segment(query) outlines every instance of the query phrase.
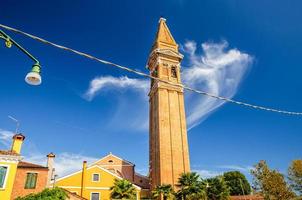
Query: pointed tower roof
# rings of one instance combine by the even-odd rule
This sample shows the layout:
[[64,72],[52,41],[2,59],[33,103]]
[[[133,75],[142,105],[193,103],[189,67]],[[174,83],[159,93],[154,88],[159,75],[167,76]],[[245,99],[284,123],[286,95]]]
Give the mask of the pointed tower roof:
[[157,32],[155,40],[152,48],[153,50],[158,48],[161,49],[171,49],[177,52],[178,52],[178,46],[173,37],[166,23],[166,19],[164,18],[160,18]]

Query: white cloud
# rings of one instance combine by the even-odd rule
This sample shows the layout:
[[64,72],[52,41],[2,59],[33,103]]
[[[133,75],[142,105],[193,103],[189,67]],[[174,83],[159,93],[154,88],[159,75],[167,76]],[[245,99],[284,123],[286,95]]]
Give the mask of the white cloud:
[[[243,53],[237,49],[228,49],[228,43],[224,41],[220,43],[203,43],[201,46],[203,51],[202,55],[197,53],[197,44],[193,41],[187,41],[183,48],[185,53],[188,55],[189,67],[184,67],[182,77],[184,83],[194,88],[213,94],[230,98],[234,96],[238,88],[240,83],[253,59],[250,55]],[[222,105],[224,102],[216,99],[191,93],[186,93],[187,113],[187,121],[189,129],[197,125],[210,113]]]
[[[97,160],[99,160],[97,158],[86,156],[79,154],[65,152],[59,154],[58,155],[57,153],[54,161],[54,165],[56,172],[56,174],[60,177],[64,176],[79,170],[82,168],[82,163],[83,161],[87,161],[89,166],[89,164],[91,164]],[[27,156],[26,155],[24,160],[30,162],[41,165],[46,166],[47,160],[46,154],[44,155],[40,153],[35,153],[37,154],[32,154]]]
[[0,129],[0,144],[2,144],[5,148],[9,147],[12,141],[12,138],[14,134],[13,132],[6,130]]
[[232,165],[220,165],[222,166],[218,166],[218,168],[230,170],[234,170],[243,172],[248,173],[254,168],[252,166],[248,166]]
[[[253,59],[250,55],[242,52],[237,49],[229,49],[226,40],[219,43],[204,43],[201,45],[202,53],[197,53],[197,44],[193,41],[187,41],[182,47],[183,50],[187,58],[189,67],[183,67],[182,78],[185,84],[197,89],[216,95],[232,98],[236,92]],[[185,97],[188,129],[190,129],[196,126],[212,112],[225,103],[223,101],[190,92],[187,92]],[[122,89],[128,88],[143,92],[146,98],[149,88],[149,81],[145,79],[132,79],[125,76],[117,78],[110,76],[105,76],[101,77],[98,77],[92,80],[85,96],[88,100],[92,100],[98,92],[104,90],[105,88]],[[148,125],[148,114],[144,113],[144,120],[140,120],[138,124],[144,124],[144,127],[147,131]],[[137,102],[136,107],[146,105],[145,98],[141,103]],[[122,116],[130,115],[128,113],[117,113]]]
[[147,176],[148,176],[149,170],[148,168],[137,168],[139,169],[135,169],[135,173],[136,172],[142,175]]
[[93,79],[90,83],[89,89],[87,91],[85,95],[85,96],[88,100],[92,100],[97,93],[103,89],[107,87],[112,87],[116,89],[120,89],[129,88],[133,89],[147,93],[147,91],[149,87],[149,82],[148,80],[140,79],[135,79],[129,78],[126,76],[120,77],[118,78],[110,76],[100,76],[102,77],[97,77]]
[[228,171],[239,171],[245,175],[250,181],[252,179],[250,172],[253,167],[249,166],[236,165],[236,164],[234,165],[226,165],[210,166],[204,167],[206,166],[198,165],[192,165],[192,171],[197,172],[202,178],[207,179],[205,178],[210,178],[221,175]]
[[204,179],[210,178],[221,175],[224,173],[216,171],[208,170],[203,170],[193,169],[192,171],[197,173]]
[[102,77],[97,77],[92,80],[89,87],[84,96],[89,101],[93,99],[98,93],[107,89],[122,90],[130,89],[138,92],[139,98],[130,99],[126,96],[121,99],[118,99],[116,105],[115,110],[113,110],[112,115],[106,123],[111,132],[115,131],[118,132],[122,131],[126,129],[130,129],[139,132],[145,132],[148,128],[148,99],[147,97],[150,84],[148,79],[139,79],[129,78],[126,76],[119,77],[105,76],[100,76]]

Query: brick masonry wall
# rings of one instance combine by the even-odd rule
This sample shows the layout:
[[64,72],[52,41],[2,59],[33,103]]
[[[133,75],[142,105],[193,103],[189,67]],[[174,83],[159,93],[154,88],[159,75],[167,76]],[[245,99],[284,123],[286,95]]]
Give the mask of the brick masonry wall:
[[[44,189],[46,188],[47,182],[47,177],[48,171],[47,169],[31,168],[18,168],[17,171],[15,180],[12,193],[12,200],[20,196],[25,196],[32,193],[36,193],[40,192]],[[37,173],[38,173],[37,180],[36,188],[34,189],[25,189],[25,185],[27,174],[28,172]]]

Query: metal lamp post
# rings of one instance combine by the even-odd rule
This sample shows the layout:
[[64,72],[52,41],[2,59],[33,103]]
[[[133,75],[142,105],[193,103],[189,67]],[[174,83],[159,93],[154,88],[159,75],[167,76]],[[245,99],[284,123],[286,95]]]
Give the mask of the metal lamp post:
[[25,49],[10,37],[4,32],[1,29],[0,31],[0,38],[4,40],[5,40],[5,44],[7,48],[11,48],[13,44],[14,45],[24,53],[32,60],[34,61],[34,63],[30,72],[26,75],[25,80],[28,84],[33,85],[39,85],[42,83],[42,79],[40,74],[41,72],[41,67],[38,60]]

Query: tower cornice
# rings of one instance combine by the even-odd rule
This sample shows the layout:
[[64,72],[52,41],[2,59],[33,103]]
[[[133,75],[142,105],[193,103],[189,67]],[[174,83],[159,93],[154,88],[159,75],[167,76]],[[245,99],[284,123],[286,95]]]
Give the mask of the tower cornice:
[[157,91],[161,89],[165,89],[169,91],[175,91],[181,93],[183,93],[184,90],[183,89],[182,84],[180,84],[174,85],[163,82],[157,81],[156,79],[156,81],[152,86],[150,89],[150,91],[148,95],[150,97],[152,97]]
[[156,48],[158,49],[155,49],[150,53],[147,65],[146,67],[150,70],[152,70],[152,66],[160,64],[162,61],[163,60],[168,60],[170,61],[179,63],[183,58],[184,57],[181,53],[173,51],[174,50],[168,49],[162,49]]

